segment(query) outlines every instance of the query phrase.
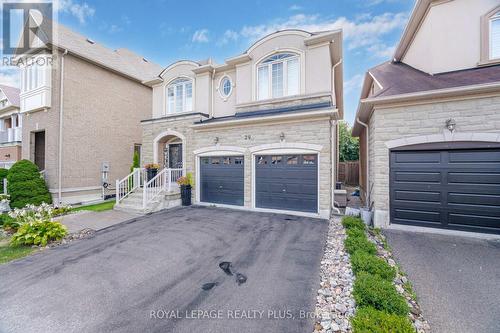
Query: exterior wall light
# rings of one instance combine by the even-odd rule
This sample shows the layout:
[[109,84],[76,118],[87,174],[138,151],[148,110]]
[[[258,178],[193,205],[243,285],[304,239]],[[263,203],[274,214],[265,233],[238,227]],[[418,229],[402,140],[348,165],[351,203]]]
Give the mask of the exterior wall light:
[[285,135],[284,132],[281,132],[280,135],[280,140],[282,143],[285,139]]
[[216,146],[219,142],[219,137],[215,137],[214,139],[214,143]]
[[449,119],[447,120],[446,121],[446,127],[450,132],[454,132],[454,131],[456,127],[456,121],[453,119]]

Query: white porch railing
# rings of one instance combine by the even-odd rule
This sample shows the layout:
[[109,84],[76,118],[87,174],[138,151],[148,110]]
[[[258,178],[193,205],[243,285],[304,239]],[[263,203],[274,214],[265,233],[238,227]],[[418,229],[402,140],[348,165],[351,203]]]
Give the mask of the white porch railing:
[[144,209],[152,202],[162,194],[178,187],[176,180],[185,174],[184,169],[181,168],[177,169],[164,168],[154,177],[151,180],[147,181],[147,174],[146,169],[138,168],[121,180],[116,180],[116,203],[119,203],[133,192],[138,189],[142,188],[142,205]]
[[0,143],[7,143],[11,142],[22,141],[22,128],[20,127],[17,127],[13,128],[8,128],[4,130],[0,131]]

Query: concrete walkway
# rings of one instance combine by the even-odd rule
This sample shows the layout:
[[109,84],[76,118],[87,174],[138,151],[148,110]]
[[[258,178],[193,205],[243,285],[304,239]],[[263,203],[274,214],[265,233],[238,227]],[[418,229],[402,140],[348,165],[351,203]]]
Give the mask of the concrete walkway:
[[99,212],[87,211],[81,211],[58,218],[57,219],[67,227],[69,233],[77,232],[83,229],[89,228],[97,231],[122,222],[138,217],[138,215],[136,215],[120,211],[112,210]]
[[392,248],[394,255],[408,275],[413,284],[425,317],[429,322],[433,332],[442,333],[492,333],[500,332],[500,240],[484,240],[458,236],[411,232],[398,230],[385,230],[389,244]]

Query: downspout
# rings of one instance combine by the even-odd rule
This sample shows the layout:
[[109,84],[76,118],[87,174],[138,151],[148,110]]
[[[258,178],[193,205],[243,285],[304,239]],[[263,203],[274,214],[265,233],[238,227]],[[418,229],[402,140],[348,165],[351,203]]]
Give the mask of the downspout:
[[211,82],[211,103],[210,118],[213,118],[214,116],[214,90],[215,72],[215,68],[213,68]]
[[366,130],[366,136],[365,140],[366,150],[365,156],[366,170],[366,190],[365,188],[366,196],[366,202],[368,209],[370,206],[370,202],[371,204],[370,197],[369,169],[369,126],[365,123],[360,120],[357,116],[356,121],[356,122],[363,126]]
[[[337,132],[334,136],[334,128],[336,129],[337,125],[337,121],[330,119],[330,140],[331,150],[331,209],[337,213],[335,214],[341,214],[340,210],[335,206],[335,198],[336,176],[336,163],[337,159],[335,153],[338,147],[335,144],[335,139]],[[335,68],[341,64],[342,64],[343,59],[341,59],[333,65],[332,69],[332,73],[331,80],[332,78],[331,86],[335,88]],[[335,98],[336,101],[336,95]]]
[[336,130],[337,122],[337,121],[330,119],[330,134],[331,156],[331,207],[332,211],[336,211],[334,212],[339,215],[341,214],[340,210],[336,207],[335,206],[335,193],[336,179],[335,175],[336,171],[336,156],[335,154],[336,148],[334,148],[335,143],[336,131],[334,134],[334,127]]
[[62,165],[63,131],[63,113],[64,107],[63,109],[64,85],[64,56],[69,52],[66,48],[61,57],[60,80],[60,88],[59,95],[60,93],[59,108],[59,131],[58,154],[58,203],[60,204],[62,201]]

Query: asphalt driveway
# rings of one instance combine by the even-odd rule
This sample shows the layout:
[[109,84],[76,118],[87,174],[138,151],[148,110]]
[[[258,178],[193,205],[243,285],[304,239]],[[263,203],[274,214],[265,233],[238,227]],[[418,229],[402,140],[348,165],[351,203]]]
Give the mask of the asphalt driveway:
[[[205,207],[190,207],[171,210],[120,224],[98,232],[93,238],[80,241],[4,265],[0,266],[0,332],[267,332],[310,332],[314,322],[310,315],[314,308],[316,292],[319,286],[319,267],[327,232],[327,221],[308,218]],[[233,263],[225,271],[218,266],[225,261]]]
[[433,331],[439,333],[467,333],[500,332],[500,241],[490,240],[484,240],[454,236],[420,233],[396,230],[386,230],[385,233],[395,256],[412,281],[425,317],[429,322]]

